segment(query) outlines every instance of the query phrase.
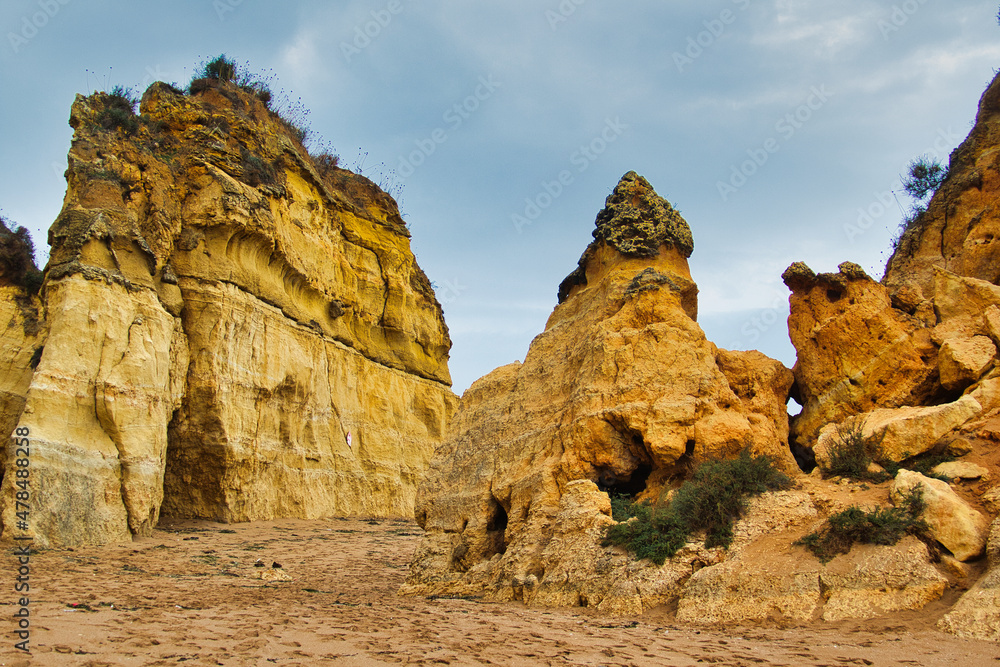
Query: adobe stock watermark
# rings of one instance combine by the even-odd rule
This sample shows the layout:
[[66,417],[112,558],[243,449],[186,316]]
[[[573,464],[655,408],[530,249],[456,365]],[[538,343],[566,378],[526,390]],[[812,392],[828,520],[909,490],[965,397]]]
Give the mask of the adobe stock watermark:
[[788,299],[786,295],[776,293],[769,307],[761,309],[747,319],[740,329],[741,339],[732,343],[729,349],[737,350],[743,348],[746,344],[753,345],[757,343],[763,335],[777,324],[784,322],[783,315],[788,311]]
[[397,175],[402,179],[408,178],[436,152],[437,148],[448,140],[449,133],[457,130],[501,87],[502,83],[495,80],[493,75],[478,78],[478,84],[470,94],[450,107],[443,113],[442,118],[447,127],[439,127],[430,132],[428,136],[414,141],[415,149],[406,156],[399,155],[399,164],[396,170]]
[[723,202],[727,202],[731,196],[739,191],[761,169],[768,163],[771,157],[781,149],[783,143],[790,141],[834,95],[824,84],[812,87],[806,101],[777,121],[774,126],[777,136],[768,137],[760,146],[745,150],[748,158],[738,165],[731,165],[731,172],[728,181],[717,181],[716,187]]
[[561,0],[555,10],[550,9],[545,11],[545,17],[549,24],[552,31],[556,31],[559,25],[566,22],[576,11],[578,7],[582,6],[588,0]]
[[[843,224],[843,230],[848,241],[853,244],[857,238],[865,234],[880,219],[890,211],[894,202],[899,206],[893,187],[899,187],[897,182],[885,190],[873,193],[873,200],[866,206],[858,208],[856,221]],[[962,140],[962,136],[954,131],[950,126],[946,129],[939,129],[932,145],[920,154],[933,158],[947,157],[950,153],[952,148]]]
[[[683,52],[673,52],[673,59],[679,73],[683,73],[685,67],[692,64],[721,38],[729,26],[736,22],[737,14],[731,9],[723,9],[716,18],[703,21],[704,30],[693,36],[688,37],[686,47]],[[750,6],[752,0],[731,0],[742,12]]]
[[225,22],[227,14],[235,12],[236,8],[243,4],[244,0],[213,0],[212,5],[216,12],[220,22]]
[[52,19],[59,13],[62,7],[67,5],[73,0],[36,0],[39,10],[21,18],[18,32],[9,31],[7,35],[8,40],[15,55],[43,29],[47,26]]
[[373,43],[392,22],[396,16],[404,11],[404,3],[400,0],[390,0],[383,9],[369,11],[371,18],[355,26],[353,30],[353,38],[349,41],[341,41],[339,47],[349,65],[352,59]]
[[889,40],[891,35],[901,30],[919,10],[921,6],[926,4],[929,0],[906,0],[902,3],[893,5],[888,19],[882,18],[877,21],[877,25],[885,41]]
[[435,293],[438,300],[442,305],[447,305],[454,302],[467,290],[466,286],[461,285],[458,279],[453,280],[445,280],[442,286],[439,287],[435,285]]
[[[519,234],[523,233],[523,227],[533,224],[563,193],[567,187],[574,183],[575,177],[571,169],[563,169],[551,180],[542,180],[539,192],[533,197],[525,198],[525,207],[522,212],[510,214],[511,220],[515,229]],[[609,146],[617,141],[629,127],[617,117],[613,120],[606,118],[604,127],[591,141],[582,145],[570,155],[569,162],[578,174],[586,171],[592,163],[605,153]]]

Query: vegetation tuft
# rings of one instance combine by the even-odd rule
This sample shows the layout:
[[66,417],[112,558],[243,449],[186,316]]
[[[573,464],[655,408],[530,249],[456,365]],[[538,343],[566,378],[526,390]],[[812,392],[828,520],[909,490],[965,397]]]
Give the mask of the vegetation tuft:
[[241,147],[241,165],[243,169],[243,180],[249,185],[253,187],[258,187],[262,185],[274,185],[277,181],[277,171],[273,164],[268,163],[261,158],[246,149]]
[[[886,457],[881,446],[885,433],[884,429],[878,433],[865,437],[863,422],[856,421],[852,424],[838,426],[837,439],[830,448],[828,465],[822,469],[824,477],[840,476],[854,480],[878,483],[894,478],[901,469],[913,470],[926,476],[951,481],[930,472],[934,467],[943,462],[953,461],[955,457],[931,453],[906,458],[902,462],[896,463]],[[874,462],[883,469],[874,471],[870,470]]]
[[909,163],[907,170],[907,175],[902,178],[903,189],[913,201],[909,213],[905,215],[899,227],[898,234],[893,238],[892,243],[894,249],[898,246],[907,232],[918,225],[922,215],[927,211],[929,199],[940,187],[948,176],[948,169],[936,159],[932,159],[926,156],[920,156]]
[[890,477],[884,472],[871,472],[869,469],[872,463],[885,460],[881,446],[885,431],[866,437],[863,432],[865,423],[856,420],[852,425],[842,425],[838,427],[836,441],[831,445],[828,456],[829,464],[823,469],[824,477],[841,476],[860,481],[882,482]]
[[683,484],[668,503],[632,502],[622,497],[612,497],[613,518],[620,523],[610,526],[603,542],[604,546],[621,546],[632,552],[638,559],[648,559],[658,564],[675,555],[695,532],[706,531],[705,547],[729,547],[733,537],[733,524],[743,513],[750,497],[769,491],[788,488],[792,481],[776,467],[773,460],[765,456],[753,456],[745,449],[736,459],[703,463],[694,472],[692,479]]
[[899,507],[880,508],[867,512],[856,506],[852,506],[828,518],[827,522],[821,529],[802,538],[794,543],[808,549],[825,564],[839,554],[848,553],[855,543],[886,545],[895,545],[907,534],[922,536],[928,529],[928,525],[919,517],[924,508],[921,491],[918,487],[904,497]]
[[36,266],[34,260],[34,245],[29,232],[24,226],[14,226],[7,220],[0,215],[0,279],[7,284],[17,285],[25,289],[28,294],[36,294],[41,287],[43,274]]
[[101,128],[109,131],[120,129],[126,134],[130,135],[135,133],[139,127],[139,119],[136,114],[136,109],[139,101],[132,89],[118,85],[113,88],[111,92],[106,94],[105,107],[98,115],[98,123]]

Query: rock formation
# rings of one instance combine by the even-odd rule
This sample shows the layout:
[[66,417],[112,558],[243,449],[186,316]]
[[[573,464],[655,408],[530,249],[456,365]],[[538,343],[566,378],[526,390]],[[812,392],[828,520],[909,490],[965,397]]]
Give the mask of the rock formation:
[[[940,626],[965,636],[995,638],[996,522],[988,551],[989,574],[974,584],[990,521],[1000,503],[990,481],[1000,468],[1000,367],[1000,290],[993,230],[997,216],[1000,75],[983,97],[976,129],[952,157],[950,176],[916,224],[905,234],[880,283],[848,261],[836,273],[818,274],[799,262],[782,275],[791,292],[789,334],[798,356],[793,372],[758,353],[718,351],[696,326],[697,292],[685,264],[693,248],[690,231],[678,214],[633,172],[624,176],[598,217],[594,238],[573,273],[559,286],[559,304],[524,359],[483,377],[467,391],[418,495],[417,520],[425,531],[403,593],[474,595],[535,605],[581,605],[609,614],[637,614],[663,604],[676,605],[677,620],[698,623],[864,619],[925,607],[951,588],[972,587]],[[707,548],[704,536],[695,535],[660,566],[603,541],[614,521],[610,496],[619,494],[665,506],[680,482],[698,462],[732,457],[742,448],[768,454],[796,478],[793,489],[758,496],[735,526],[730,548]],[[908,508],[915,489],[921,490],[921,536],[859,545],[822,563],[797,540],[828,525],[827,518],[850,509],[854,518],[892,503]],[[858,433],[886,469],[871,463],[865,484],[823,476],[847,433]],[[943,453],[960,460],[937,469],[951,484],[908,469]],[[810,452],[822,466],[806,477],[791,464],[789,446],[800,454],[807,472]],[[789,425],[785,404],[791,395],[804,407]]]
[[[642,610],[667,599],[690,574],[690,563],[678,564],[671,573],[639,564],[612,549],[598,546],[611,517],[607,491],[655,499],[693,463],[733,456],[744,448],[770,455],[789,472],[797,469],[787,445],[787,396],[793,377],[781,364],[760,354],[721,351],[709,342],[696,322],[696,291],[686,264],[693,247],[690,230],[679,214],[633,171],[622,178],[597,218],[595,236],[576,269],[559,287],[560,301],[542,333],[532,343],[524,362],[504,366],[476,382],[465,394],[446,441],[438,451],[418,497],[417,520],[428,533],[417,554],[406,590],[413,593],[483,593],[496,600],[522,599],[533,604],[586,604],[604,609]],[[695,548],[690,558],[717,558]]]
[[[2,345],[15,349],[13,366],[3,369],[5,436],[12,428],[6,413],[23,411],[18,424],[30,430],[33,507],[30,533],[41,546],[112,542],[148,533],[162,514],[230,521],[334,514],[403,515],[412,513],[416,484],[456,405],[447,368],[450,339],[430,283],[417,265],[395,202],[366,178],[312,160],[291,126],[253,95],[229,83],[206,79],[197,94],[188,95],[160,82],[147,89],[137,118],[119,96],[100,94],[75,99],[69,121],[76,131],[70,153],[65,204],[49,235],[51,251],[41,298],[45,315],[37,343],[5,334]],[[5,534],[14,526],[13,479],[8,465],[2,491]],[[33,346],[43,343],[41,358],[32,358]],[[3,300],[4,317],[18,317]]]

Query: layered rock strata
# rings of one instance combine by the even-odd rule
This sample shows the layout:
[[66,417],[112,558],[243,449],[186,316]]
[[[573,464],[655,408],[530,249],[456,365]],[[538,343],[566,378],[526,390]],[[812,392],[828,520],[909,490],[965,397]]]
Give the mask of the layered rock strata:
[[[32,534],[41,545],[111,542],[147,533],[163,514],[231,521],[340,514],[401,515],[412,513],[416,486],[455,406],[447,366],[450,339],[432,288],[410,252],[408,233],[394,201],[366,178],[312,160],[291,126],[255,97],[231,84],[208,81],[199,94],[187,95],[159,82],[144,93],[138,118],[122,112],[121,101],[102,93],[76,99],[70,116],[75,132],[67,173],[68,188],[62,212],[50,230],[51,253],[44,286],[44,350],[30,380],[19,425],[30,430],[35,505]],[[10,473],[2,489],[5,533],[14,523]]]

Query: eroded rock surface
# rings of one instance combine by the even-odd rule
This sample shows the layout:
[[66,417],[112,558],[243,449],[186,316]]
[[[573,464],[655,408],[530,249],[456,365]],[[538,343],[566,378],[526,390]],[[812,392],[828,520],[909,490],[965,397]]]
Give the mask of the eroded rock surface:
[[[69,123],[75,128],[64,208],[50,230],[51,253],[44,286],[44,351],[30,380],[20,425],[31,430],[34,494],[32,533],[40,546],[109,542],[147,533],[163,513],[228,521],[354,513],[401,516],[412,512],[417,483],[457,401],[451,392],[447,361],[450,342],[440,306],[409,248],[409,234],[394,201],[366,178],[312,160],[288,125],[255,97],[230,84],[209,81],[199,93],[187,96],[162,83],[147,89],[133,127],[114,124],[112,97],[102,94],[76,98]],[[14,525],[10,475],[3,484],[4,526]]]
[[[692,247],[688,227],[642,178],[631,172],[622,179],[598,216],[598,231],[576,270],[559,290],[562,299],[522,363],[504,366],[478,381],[466,392],[447,441],[438,451],[419,496],[416,518],[428,533],[416,556],[406,590],[411,593],[436,594],[477,591],[497,600],[521,599],[531,604],[584,604],[606,609],[645,609],[675,595],[690,570],[683,558],[713,558],[693,550],[668,569],[636,564],[615,549],[599,547],[610,517],[606,491],[656,498],[688,463],[734,456],[744,448],[773,456],[788,472],[797,470],[787,445],[787,414],[783,409],[792,377],[786,368],[758,353],[725,353],[709,343],[693,318],[695,289],[685,260]],[[617,248],[627,238],[626,251]]]

